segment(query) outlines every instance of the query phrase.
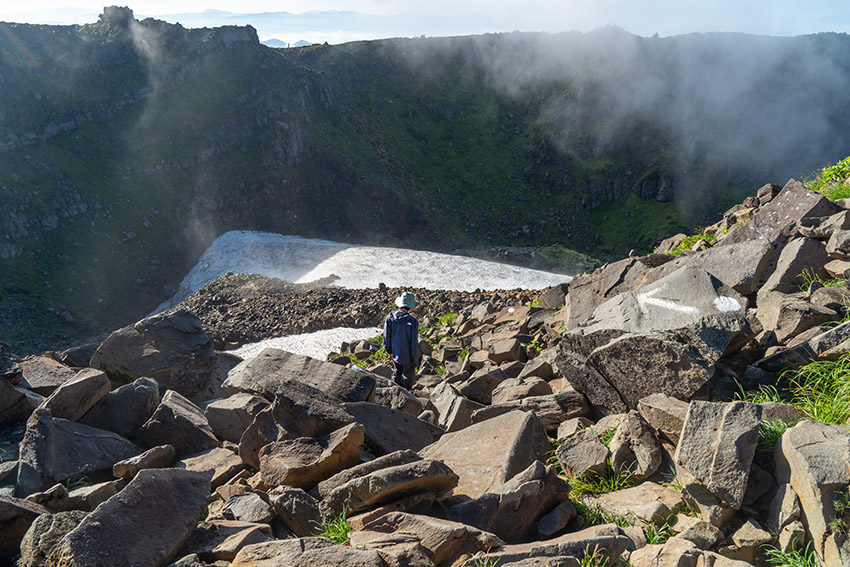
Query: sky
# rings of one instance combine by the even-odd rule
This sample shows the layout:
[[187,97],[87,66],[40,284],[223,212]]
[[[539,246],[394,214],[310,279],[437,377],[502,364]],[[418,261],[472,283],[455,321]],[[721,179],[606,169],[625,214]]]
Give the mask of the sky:
[[[151,17],[191,27],[249,23],[257,28],[261,41],[274,37],[290,43],[299,40],[335,43],[354,40],[393,37],[464,35],[490,32],[531,31],[586,31],[612,24],[640,36],[667,36],[693,32],[731,31],[768,35],[790,36],[828,31],[850,33],[850,3],[845,0],[729,0],[339,0],[239,0],[154,0],[130,4],[137,18]],[[101,0],[31,0],[27,2],[2,2],[0,22],[71,24],[93,22],[108,2]],[[209,11],[223,11],[247,16],[236,17]],[[295,16],[273,16],[274,12],[287,12]]]

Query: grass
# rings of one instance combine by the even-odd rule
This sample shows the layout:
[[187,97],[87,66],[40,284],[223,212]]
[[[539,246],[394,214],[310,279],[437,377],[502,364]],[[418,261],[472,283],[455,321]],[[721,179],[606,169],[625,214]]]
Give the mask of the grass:
[[833,504],[835,515],[828,525],[829,529],[834,532],[840,532],[846,534],[850,528],[850,487],[847,487],[835,493]]
[[604,511],[598,506],[588,506],[578,499],[574,499],[571,493],[571,500],[578,514],[584,517],[585,521],[585,526],[591,526],[607,524],[614,524],[620,527],[628,527],[633,525],[633,521],[627,518],[608,513]]
[[674,534],[673,529],[669,522],[669,518],[659,525],[653,524],[648,524],[642,528],[648,544],[663,544]]
[[602,431],[597,433],[600,441],[607,447],[608,447],[611,441],[616,433],[618,426],[612,426]]
[[784,552],[774,547],[769,547],[765,548],[765,555],[769,565],[776,567],[817,567],[817,561],[815,551],[810,541],[803,551],[793,550]]
[[829,424],[844,425],[850,422],[850,354],[845,354],[834,361],[813,361],[794,371],[787,373],[790,385],[790,402],[803,410],[814,420]]
[[488,553],[478,552],[472,556],[473,566],[476,567],[496,567],[501,559],[500,557],[490,557]]
[[850,197],[850,157],[848,157],[831,166],[825,167],[818,171],[816,176],[806,181],[808,188],[822,194],[828,199],[832,201],[839,199]]
[[695,244],[701,240],[705,241],[709,246],[713,243],[717,236],[715,232],[708,233],[704,231],[685,237],[682,241],[676,248],[669,252],[669,254],[677,257],[687,250],[690,250]]
[[633,487],[637,484],[631,472],[627,469],[623,469],[618,471],[614,471],[609,460],[607,464],[605,472],[601,473],[590,471],[584,475],[567,477],[567,481],[571,487],[571,494],[576,498],[586,495],[594,495],[607,493]]
[[64,485],[68,492],[71,492],[80,488],[86,487],[91,485],[91,480],[85,475],[76,475],[72,477],[65,480]]
[[835,278],[823,279],[811,269],[804,269],[798,276],[796,283],[798,289],[802,292],[807,292],[814,282],[818,282],[825,287],[839,287],[845,285],[845,280],[842,278]]
[[351,528],[347,518],[348,511],[345,507],[340,514],[328,521],[316,524],[318,531],[316,535],[327,538],[338,544],[345,544],[349,539],[349,535]]
[[793,425],[779,419],[760,421],[759,427],[758,440],[756,450],[762,452],[773,452],[776,444],[787,429]]

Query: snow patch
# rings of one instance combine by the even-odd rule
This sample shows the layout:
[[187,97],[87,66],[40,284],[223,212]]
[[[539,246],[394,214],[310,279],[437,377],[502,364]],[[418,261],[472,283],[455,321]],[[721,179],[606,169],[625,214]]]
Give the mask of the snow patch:
[[274,348],[318,359],[325,360],[329,353],[338,351],[342,342],[352,342],[369,339],[380,334],[382,329],[376,328],[334,328],[310,333],[269,339],[254,343],[248,344],[228,352],[245,359],[253,358],[266,348]]

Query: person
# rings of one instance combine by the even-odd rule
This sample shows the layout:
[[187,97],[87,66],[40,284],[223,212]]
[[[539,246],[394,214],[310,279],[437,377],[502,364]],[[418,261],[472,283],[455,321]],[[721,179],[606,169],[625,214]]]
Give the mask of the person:
[[420,304],[412,292],[404,292],[394,302],[399,309],[389,314],[384,322],[383,331],[384,348],[391,357],[393,362],[392,380],[399,385],[409,389],[413,386],[416,365],[419,357],[418,344],[418,321],[410,314],[410,310]]

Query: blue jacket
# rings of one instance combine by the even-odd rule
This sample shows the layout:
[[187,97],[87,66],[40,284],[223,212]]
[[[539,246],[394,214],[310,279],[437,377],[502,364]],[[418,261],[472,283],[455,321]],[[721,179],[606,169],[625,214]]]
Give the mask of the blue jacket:
[[399,309],[386,317],[383,328],[383,338],[386,351],[391,354],[394,362],[401,365],[417,364],[419,355],[418,348],[418,321],[406,311]]

